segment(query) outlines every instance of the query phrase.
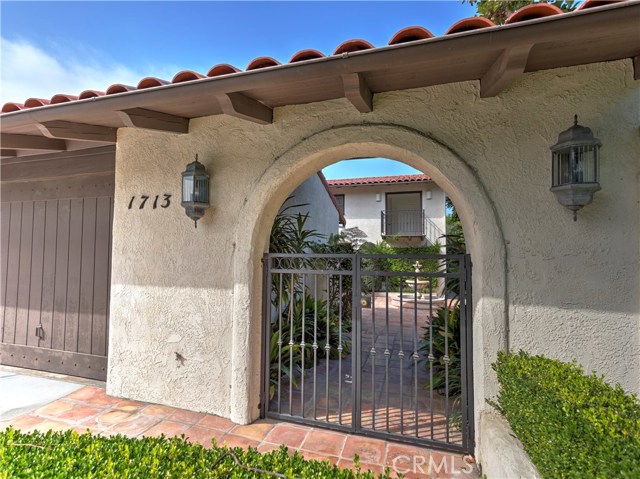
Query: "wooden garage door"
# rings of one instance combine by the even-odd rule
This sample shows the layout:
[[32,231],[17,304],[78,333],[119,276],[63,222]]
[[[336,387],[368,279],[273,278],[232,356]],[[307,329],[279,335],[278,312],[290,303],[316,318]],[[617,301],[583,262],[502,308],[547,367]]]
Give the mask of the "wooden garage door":
[[34,183],[29,194],[30,184],[19,189],[10,184],[16,194],[10,195],[3,191],[3,201],[12,196],[18,200],[1,202],[1,232],[2,280],[0,313],[2,320],[0,351],[0,363],[97,379],[106,379],[108,340],[108,326],[113,198],[113,176],[92,177],[88,176],[71,180],[57,179],[54,183],[48,182],[49,190],[56,184],[55,190],[42,199],[36,199],[43,191],[41,182]]

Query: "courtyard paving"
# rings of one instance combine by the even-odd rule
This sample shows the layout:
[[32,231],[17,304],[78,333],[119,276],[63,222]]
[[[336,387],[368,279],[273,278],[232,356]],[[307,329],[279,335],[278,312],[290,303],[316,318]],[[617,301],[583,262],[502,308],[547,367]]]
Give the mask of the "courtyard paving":
[[64,397],[5,423],[23,431],[42,430],[61,431],[71,429],[82,434],[89,428],[93,434],[108,435],[120,434],[131,437],[158,436],[162,434],[171,437],[184,434],[188,441],[211,447],[213,439],[219,445],[225,444],[231,447],[256,448],[261,452],[267,452],[285,445],[292,451],[298,451],[307,459],[326,460],[343,468],[354,468],[354,455],[359,456],[363,468],[381,473],[386,465],[390,468],[394,477],[398,473],[405,473],[407,478],[479,478],[474,464],[466,461],[461,454],[448,453],[387,441],[270,420],[260,420],[250,425],[241,426],[221,417],[158,405],[122,399],[108,396],[103,387],[87,386]]

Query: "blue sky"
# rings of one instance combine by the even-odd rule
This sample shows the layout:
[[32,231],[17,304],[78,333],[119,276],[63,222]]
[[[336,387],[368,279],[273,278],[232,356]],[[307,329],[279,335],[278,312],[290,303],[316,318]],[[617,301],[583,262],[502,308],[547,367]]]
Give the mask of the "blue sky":
[[[229,63],[243,70],[254,57],[271,56],[284,64],[296,52],[305,48],[316,48],[329,56],[343,40],[361,38],[381,47],[401,28],[420,24],[439,36],[458,19],[474,15],[475,8],[458,1],[384,2],[92,2],[17,2],[4,0],[0,3],[1,16],[2,67],[0,83],[0,100],[21,102],[30,97],[50,98],[55,93],[77,94],[84,89],[103,90],[112,83],[134,84],[147,75],[170,80],[179,70],[191,69],[204,74],[216,63]],[[363,176],[412,173],[409,167],[390,170],[380,162],[353,161],[345,165],[339,164],[326,170],[327,178],[351,176],[356,169]]]

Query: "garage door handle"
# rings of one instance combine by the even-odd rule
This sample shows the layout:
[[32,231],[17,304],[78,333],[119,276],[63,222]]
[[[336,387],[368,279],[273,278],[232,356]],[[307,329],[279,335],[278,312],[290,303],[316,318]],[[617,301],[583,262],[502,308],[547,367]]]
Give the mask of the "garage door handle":
[[35,334],[40,340],[44,340],[44,338],[45,334],[44,329],[42,326],[38,326],[37,328],[36,326]]

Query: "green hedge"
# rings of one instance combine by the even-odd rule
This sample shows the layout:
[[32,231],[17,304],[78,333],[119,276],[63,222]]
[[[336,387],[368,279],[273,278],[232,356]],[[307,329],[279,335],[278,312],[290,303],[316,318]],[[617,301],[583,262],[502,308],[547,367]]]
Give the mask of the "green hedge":
[[585,376],[581,367],[575,363],[567,364],[541,356],[531,356],[521,351],[517,354],[499,353],[497,362],[493,366],[501,386],[497,406],[506,417],[512,428],[543,477],[551,479],[569,478],[640,479],[640,402],[636,396],[627,395],[618,384],[614,388],[595,375]]
[[[273,452],[261,454],[254,449],[246,451],[239,448],[231,449],[215,446],[211,449],[187,443],[183,438],[151,438],[135,439],[118,436],[109,437],[93,436],[88,433],[80,435],[71,431],[62,433],[49,431],[45,433],[36,432],[25,434],[10,428],[0,433],[0,478],[56,479],[95,478],[131,479],[176,478],[257,479],[279,477],[291,478],[370,479],[377,478],[373,472],[358,472],[340,469],[326,461],[305,461],[299,453],[290,456],[285,446]],[[389,479],[389,474],[380,474],[378,479]],[[230,455],[222,457],[231,450],[239,462]]]

